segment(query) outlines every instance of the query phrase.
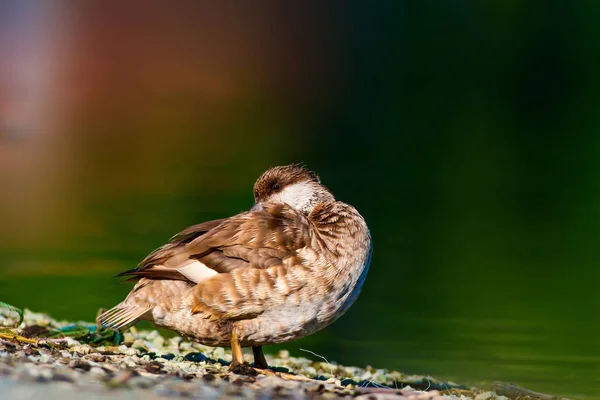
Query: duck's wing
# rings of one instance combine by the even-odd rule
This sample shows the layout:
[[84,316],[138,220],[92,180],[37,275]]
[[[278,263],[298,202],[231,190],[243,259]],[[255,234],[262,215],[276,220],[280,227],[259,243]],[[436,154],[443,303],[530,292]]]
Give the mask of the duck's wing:
[[263,269],[278,265],[287,265],[302,261],[296,258],[298,250],[306,246],[311,238],[312,224],[305,215],[284,204],[266,205],[265,210],[243,213],[223,221],[219,226],[203,235],[198,237],[186,244],[186,251],[192,259],[198,260],[220,273],[231,272],[242,267]]
[[235,320],[252,318],[262,313],[266,308],[279,303],[288,296],[295,295],[298,302],[302,301],[299,291],[310,281],[316,279],[312,271],[323,251],[319,235],[311,221],[303,214],[284,204],[266,205],[263,211],[241,214],[225,221],[217,227],[187,244],[188,251],[204,265],[224,271],[200,282],[193,288],[193,311],[211,319],[230,319]]
[[230,218],[206,222],[190,227],[174,236],[170,242],[151,253],[136,268],[122,273],[117,276],[129,276],[135,279],[140,278],[185,280],[199,284],[208,279],[220,274],[227,274],[239,269],[266,269],[271,267],[301,264],[307,261],[305,252],[300,252],[311,238],[312,223],[301,213],[284,204],[267,206],[264,210],[239,214]]

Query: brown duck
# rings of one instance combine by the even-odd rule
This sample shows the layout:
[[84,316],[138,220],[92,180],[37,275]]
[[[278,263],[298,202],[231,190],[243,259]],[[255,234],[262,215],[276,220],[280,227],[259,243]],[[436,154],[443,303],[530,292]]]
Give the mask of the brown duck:
[[368,272],[372,248],[370,233],[364,220],[354,207],[334,199],[333,195],[320,181],[316,174],[298,165],[273,167],[260,176],[254,186],[255,204],[251,210],[228,218],[205,222],[185,229],[143,260],[137,268],[118,274],[136,279],[137,283],[125,300],[99,317],[99,322],[112,329],[122,329],[142,320],[148,320],[159,326],[174,330],[193,340],[209,346],[232,346],[233,365],[244,364],[241,347],[252,346],[256,368],[268,368],[261,346],[298,339],[322,329],[344,314],[358,296]]

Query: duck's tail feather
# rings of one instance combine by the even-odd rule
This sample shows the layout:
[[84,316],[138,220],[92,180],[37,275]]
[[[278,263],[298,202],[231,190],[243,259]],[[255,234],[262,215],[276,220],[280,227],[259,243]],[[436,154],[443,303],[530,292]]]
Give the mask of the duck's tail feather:
[[196,285],[192,282],[176,280],[165,280],[141,278],[125,300],[111,309],[101,314],[97,319],[97,326],[104,327],[115,330],[123,329],[131,326],[141,320],[147,320],[158,325],[161,325],[161,318],[155,320],[156,314],[164,317],[163,313],[172,314],[182,310],[182,299],[191,288]]
[[152,309],[151,305],[142,306],[142,307],[135,305],[123,302],[98,316],[97,321],[98,325],[113,330],[120,330],[135,324],[148,312]]

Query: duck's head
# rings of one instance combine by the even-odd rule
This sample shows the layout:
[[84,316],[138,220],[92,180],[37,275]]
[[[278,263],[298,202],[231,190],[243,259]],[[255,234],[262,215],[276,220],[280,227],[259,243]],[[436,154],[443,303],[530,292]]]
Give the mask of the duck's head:
[[278,204],[284,203],[301,212],[307,215],[310,214],[316,205],[322,202],[335,201],[333,194],[321,183],[319,177],[313,172],[298,164],[274,167],[268,170],[259,177],[254,186],[254,194],[255,204],[252,210],[260,210],[265,203]]

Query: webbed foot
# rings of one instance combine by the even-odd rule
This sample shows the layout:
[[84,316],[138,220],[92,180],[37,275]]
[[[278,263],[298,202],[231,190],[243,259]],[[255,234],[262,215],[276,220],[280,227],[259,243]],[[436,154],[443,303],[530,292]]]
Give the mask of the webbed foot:
[[233,361],[230,365],[228,370],[236,374],[241,375],[255,376],[258,374],[256,370],[249,365],[245,363],[241,363],[236,361]]

